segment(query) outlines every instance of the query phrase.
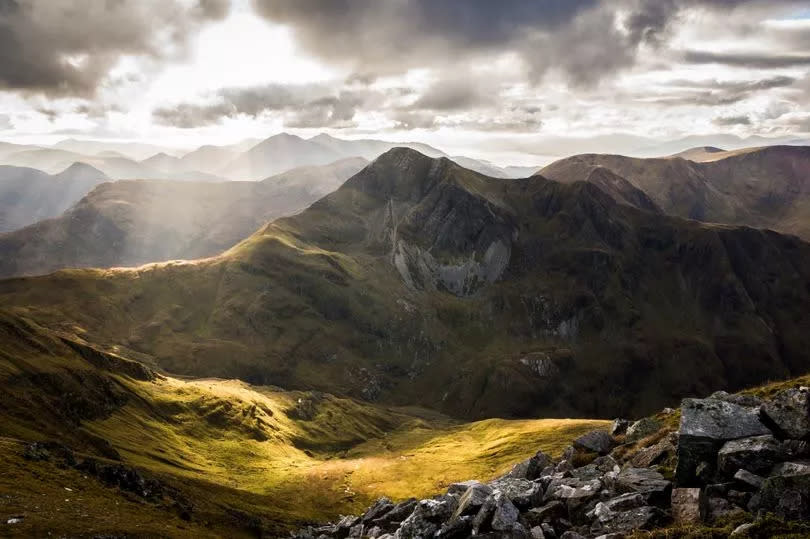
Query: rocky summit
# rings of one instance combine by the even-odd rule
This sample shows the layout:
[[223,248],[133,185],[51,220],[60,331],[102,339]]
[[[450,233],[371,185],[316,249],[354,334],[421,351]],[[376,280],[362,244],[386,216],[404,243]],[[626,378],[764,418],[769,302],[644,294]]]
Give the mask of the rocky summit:
[[[509,473],[485,483],[473,480],[451,484],[444,494],[421,500],[409,499],[397,503],[381,497],[361,516],[346,516],[336,522],[302,529],[293,536],[300,539],[357,538],[400,539],[478,537],[528,539],[624,538],[646,530],[646,537],[769,537],[790,531],[804,538],[810,531],[810,429],[806,423],[810,415],[810,388],[793,386],[762,397],[752,394],[732,395],[721,391],[703,399],[684,399],[680,410],[671,410],[634,422],[618,419],[611,430],[597,430],[582,435],[556,460],[541,452],[515,465]],[[632,438],[616,429],[616,424],[645,432],[642,438]]]

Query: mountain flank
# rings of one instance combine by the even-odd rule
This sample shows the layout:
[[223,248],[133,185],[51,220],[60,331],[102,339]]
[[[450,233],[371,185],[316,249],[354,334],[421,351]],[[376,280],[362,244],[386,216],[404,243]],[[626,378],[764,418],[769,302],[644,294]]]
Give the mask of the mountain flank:
[[541,175],[566,183],[580,181],[593,167],[604,167],[623,178],[642,191],[667,214],[703,221],[772,229],[810,239],[810,146],[772,146],[717,153],[709,159],[697,162],[681,158],[645,159],[599,154],[578,155],[555,162],[542,170]]
[[767,231],[697,223],[621,204],[595,184],[583,181],[564,184],[536,176],[511,182],[482,176],[443,158],[437,160],[403,148],[391,150],[299,214],[274,221],[220,256],[195,262],[156,264],[129,270],[72,270],[44,277],[0,281],[2,303],[48,327],[69,325],[82,329],[89,341],[142,355],[169,372],[195,376],[235,377],[253,383],[322,391],[396,405],[420,404],[459,417],[603,417],[645,413],[674,403],[685,394],[705,394],[718,387],[739,388],[774,377],[802,373],[810,367],[810,328],[805,314],[810,302],[810,247],[797,238]]

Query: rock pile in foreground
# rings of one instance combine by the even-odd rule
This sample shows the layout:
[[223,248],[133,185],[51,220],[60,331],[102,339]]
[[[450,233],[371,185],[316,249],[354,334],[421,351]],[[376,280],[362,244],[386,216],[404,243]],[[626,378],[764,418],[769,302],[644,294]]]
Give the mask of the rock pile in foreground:
[[[785,390],[764,402],[756,397],[717,393],[706,399],[685,399],[682,404],[679,430],[674,432],[649,417],[634,423],[617,419],[610,431],[594,431],[576,439],[557,462],[541,452],[514,466],[509,473],[485,484],[474,480],[451,484],[446,493],[427,499],[395,503],[385,497],[378,500],[361,516],[344,516],[339,522],[301,530],[294,536],[302,539],[357,538],[399,539],[436,537],[547,538],[575,539],[579,537],[619,538],[638,530],[650,530],[674,524],[708,524],[733,517],[752,522],[768,513],[789,521],[810,520],[810,390],[804,387]],[[746,538],[754,523],[740,525],[732,535]]]

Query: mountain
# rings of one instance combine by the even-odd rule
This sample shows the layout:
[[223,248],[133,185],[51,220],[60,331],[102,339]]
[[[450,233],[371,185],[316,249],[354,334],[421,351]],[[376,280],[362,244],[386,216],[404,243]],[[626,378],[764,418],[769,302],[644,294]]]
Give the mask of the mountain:
[[700,147],[696,147],[688,149],[670,156],[674,158],[678,157],[689,160],[699,162],[721,157],[721,155],[727,151],[720,148],[709,146],[704,146]]
[[299,166],[323,165],[340,159],[344,156],[339,152],[316,143],[305,140],[297,136],[284,133],[270,137],[239,156],[222,169],[227,170],[229,177],[236,179],[249,180],[267,177]]
[[594,154],[580,155],[558,161],[543,169],[541,173],[549,178],[568,183],[577,182],[594,167],[603,167],[626,179],[649,196],[665,213],[697,220],[772,229],[810,239],[810,146],[770,146],[717,153],[700,162],[677,158],[640,159],[614,155]]
[[421,143],[393,143],[376,140],[343,140],[323,134],[307,139],[285,133],[281,133],[264,140],[219,169],[219,173],[232,179],[259,179],[291,169],[303,166],[321,165],[345,158],[360,157],[370,160],[396,146],[409,147],[433,156],[444,156],[443,152]]
[[225,181],[225,179],[219,176],[205,172],[201,172],[188,168],[187,163],[180,158],[163,153],[158,153],[151,157],[140,162],[141,167],[142,165],[147,170],[154,171],[140,177],[143,179],[164,179],[180,181],[217,182]]
[[517,166],[501,167],[487,161],[473,159],[461,156],[454,156],[449,158],[463,167],[488,176],[496,178],[511,179],[527,177],[533,175],[538,171],[540,167],[521,167]]
[[0,236],[0,276],[41,274],[64,268],[131,266],[152,262],[213,256],[243,240],[269,220],[297,212],[334,189],[365,166],[367,161],[357,158],[337,162],[326,166],[295,169],[261,182],[231,182],[209,183],[156,180],[124,180],[100,185],[62,215]]
[[0,303],[48,328],[78,328],[85,340],[154,362],[166,371],[184,375],[240,378],[251,383],[317,390],[390,404],[421,405],[459,417],[609,417],[646,412],[675,403],[680,396],[738,387],[810,369],[810,322],[805,315],[810,304],[810,244],[773,232],[688,221],[618,203],[595,184],[582,181],[564,184],[538,176],[512,181],[490,178],[465,169],[447,159],[432,159],[406,148],[386,152],[336,190],[297,215],[277,220],[218,257],[191,262],[155,264],[135,269],[64,271],[48,276],[0,281]]
[[0,166],[0,233],[17,229],[38,221],[58,215],[74,203],[95,186],[110,180],[102,172],[86,164],[74,163],[58,174],[50,175],[36,169],[7,166]]
[[51,146],[56,149],[92,156],[96,156],[110,152],[115,153],[132,160],[139,161],[158,153],[165,153],[174,155],[180,152],[174,149],[166,148],[156,145],[133,142],[117,142],[90,140],[66,139]]
[[221,172],[224,165],[234,160],[237,156],[239,152],[230,149],[208,145],[199,148],[181,157],[180,161],[184,170],[197,170],[208,173],[213,174]]

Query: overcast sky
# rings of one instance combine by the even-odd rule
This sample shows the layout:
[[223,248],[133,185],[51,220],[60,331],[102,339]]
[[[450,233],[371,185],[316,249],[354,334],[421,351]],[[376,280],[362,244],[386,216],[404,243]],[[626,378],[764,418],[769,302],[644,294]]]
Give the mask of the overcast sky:
[[555,152],[578,152],[574,139],[597,137],[608,152],[628,137],[612,137],[617,133],[665,140],[693,134],[721,134],[810,137],[810,1],[748,0],[7,0],[0,0],[0,140],[49,143],[66,137],[133,139],[190,147],[205,143],[225,143],[287,131],[308,137],[323,131],[347,138],[367,137],[426,141],[451,152],[507,160],[545,145]]

